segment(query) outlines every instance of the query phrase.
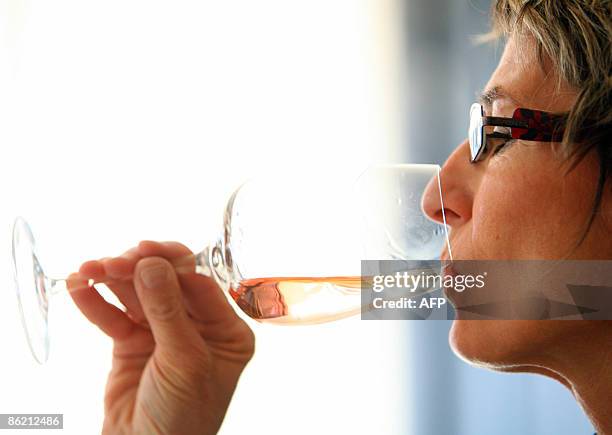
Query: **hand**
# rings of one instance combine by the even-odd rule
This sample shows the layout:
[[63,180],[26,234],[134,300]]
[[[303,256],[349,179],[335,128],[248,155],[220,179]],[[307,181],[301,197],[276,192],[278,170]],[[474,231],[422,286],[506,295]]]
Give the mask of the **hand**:
[[[106,387],[103,434],[215,434],[219,429],[240,375],[254,351],[254,335],[244,321],[237,316],[219,287],[209,278],[195,273],[195,260],[190,250],[177,243],[143,242],[120,257],[84,263],[78,274],[71,275],[68,280],[73,300],[87,318],[114,340],[112,367]],[[89,279],[95,282],[105,282],[126,308],[125,312],[104,300],[95,288],[86,286]]]

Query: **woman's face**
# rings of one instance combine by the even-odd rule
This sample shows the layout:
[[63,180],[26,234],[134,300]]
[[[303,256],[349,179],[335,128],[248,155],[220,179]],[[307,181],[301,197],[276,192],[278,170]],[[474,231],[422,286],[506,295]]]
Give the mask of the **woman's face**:
[[[605,215],[609,192],[605,192],[602,205],[602,214],[597,217],[588,236],[578,248],[574,248],[584,229],[592,208],[598,173],[598,164],[595,156],[589,155],[571,173],[565,174],[566,167],[550,143],[515,141],[488,158],[475,164],[470,163],[470,152],[467,139],[454,151],[445,164],[440,174],[447,223],[451,228],[451,246],[455,260],[556,259],[567,257],[575,259],[612,259],[612,239]],[[467,360],[510,370],[522,365],[543,364],[547,354],[553,355],[587,332],[585,328],[596,328],[596,322],[548,321],[459,321],[453,323],[450,341],[456,353]],[[532,41],[527,38],[510,38],[498,66],[485,89],[493,98],[485,107],[486,115],[511,117],[517,106],[551,112],[567,112],[576,98],[576,92],[566,85],[560,85],[552,68],[542,68]],[[424,204],[429,216],[440,219],[441,210],[428,208],[427,195]]]

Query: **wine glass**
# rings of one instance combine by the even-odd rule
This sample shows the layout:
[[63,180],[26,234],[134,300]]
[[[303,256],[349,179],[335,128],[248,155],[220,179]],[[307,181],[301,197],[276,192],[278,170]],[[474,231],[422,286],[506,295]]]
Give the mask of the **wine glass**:
[[[440,210],[444,210],[439,181],[439,166],[406,164],[371,167],[355,179],[334,173],[327,177],[317,172],[304,175],[264,177],[246,182],[231,194],[223,215],[223,228],[219,238],[201,251],[179,263],[195,265],[195,272],[212,277],[246,315],[258,321],[285,325],[322,323],[354,315],[362,310],[360,266],[363,259],[379,259],[436,260],[444,248],[450,249],[446,224],[430,220],[423,212],[421,201],[423,193],[430,182],[437,186]],[[15,220],[12,236],[12,255],[15,284],[23,324],[32,355],[41,364],[47,361],[49,351],[48,309],[53,296],[61,292],[75,290],[65,280],[46,276],[36,249],[35,240],[27,221],[20,217]],[[112,283],[87,282],[87,286]]]

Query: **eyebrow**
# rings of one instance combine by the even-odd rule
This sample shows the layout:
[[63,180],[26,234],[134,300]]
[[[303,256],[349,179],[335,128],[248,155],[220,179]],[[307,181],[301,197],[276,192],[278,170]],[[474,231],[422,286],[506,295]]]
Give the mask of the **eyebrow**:
[[495,86],[495,87],[482,91],[478,96],[478,100],[480,104],[487,106],[491,106],[496,100],[504,98],[508,98],[504,93],[501,86]]

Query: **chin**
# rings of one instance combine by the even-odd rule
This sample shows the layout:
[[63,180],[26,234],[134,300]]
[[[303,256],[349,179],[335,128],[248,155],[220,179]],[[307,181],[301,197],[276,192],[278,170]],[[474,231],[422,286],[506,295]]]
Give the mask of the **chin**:
[[553,321],[505,320],[455,320],[450,331],[449,343],[453,351],[457,356],[470,364],[499,371],[516,371],[517,367],[538,364],[547,347],[554,346],[555,338],[560,336],[560,332],[552,328]]

